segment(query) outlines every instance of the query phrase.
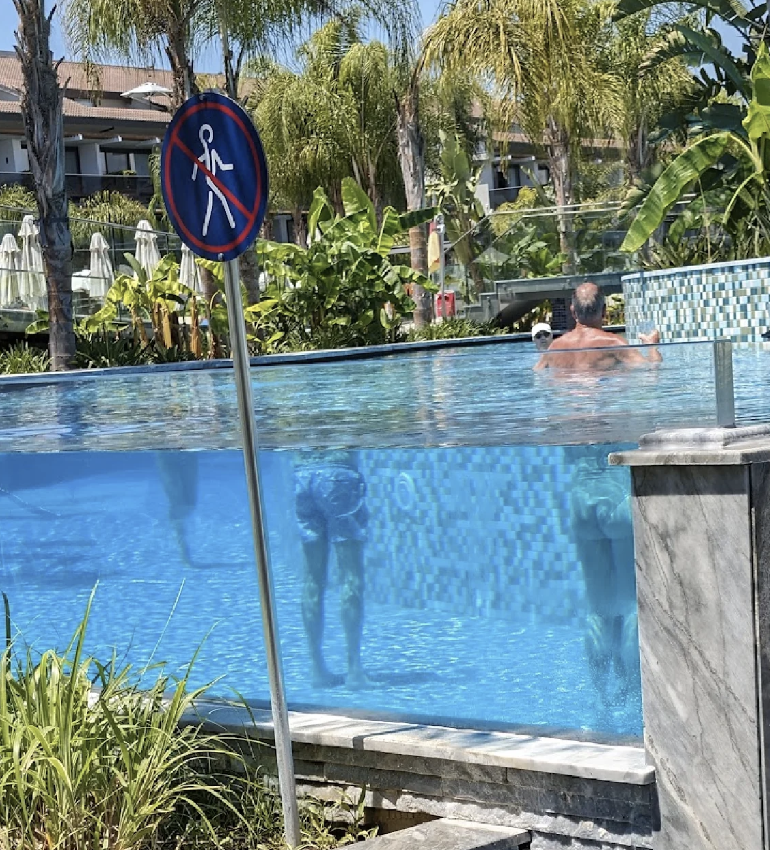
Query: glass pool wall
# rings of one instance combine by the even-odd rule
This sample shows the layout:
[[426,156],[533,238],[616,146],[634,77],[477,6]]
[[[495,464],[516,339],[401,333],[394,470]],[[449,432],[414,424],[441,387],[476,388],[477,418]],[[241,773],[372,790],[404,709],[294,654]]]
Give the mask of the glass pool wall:
[[[496,345],[372,358],[259,366],[252,370],[262,446],[260,464],[289,706],[480,727],[517,728],[603,740],[639,739],[642,726],[635,618],[629,471],[606,466],[607,454],[657,427],[715,424],[711,345],[664,346],[662,367],[589,376],[531,371],[537,356],[525,346]],[[198,648],[192,683],[214,682],[212,693],[266,702],[269,695],[232,373],[219,369],[155,371],[0,384],[0,586],[9,598],[14,629],[35,650],[65,647],[98,580],[87,645],[99,657],[117,656],[139,669],[156,661],[181,674]],[[314,588],[307,581],[307,551],[322,544],[329,534],[323,636],[324,682],[313,675],[306,625]],[[363,589],[361,656],[365,676],[346,679],[351,609]],[[351,540],[363,552],[363,585],[344,557]],[[749,372],[766,368],[761,352],[748,359]]]

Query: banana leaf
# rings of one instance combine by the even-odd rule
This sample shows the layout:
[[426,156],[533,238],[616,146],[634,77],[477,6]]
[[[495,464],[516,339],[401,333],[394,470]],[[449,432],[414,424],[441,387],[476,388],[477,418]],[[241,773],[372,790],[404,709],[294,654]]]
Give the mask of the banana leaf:
[[694,182],[708,169],[717,163],[727,150],[734,137],[731,133],[724,132],[702,138],[690,146],[665,169],[648,194],[628,232],[621,247],[623,252],[633,252],[639,249],[663,222],[668,211],[680,198],[685,189]]
[[[712,14],[720,17],[734,26],[742,28],[749,19],[749,9],[739,0],[692,0],[688,5],[703,9]],[[613,16],[615,20],[621,20],[637,12],[649,10],[665,5],[668,0],[620,0]]]
[[761,43],[757,58],[752,69],[751,76],[753,91],[747,115],[743,122],[743,126],[751,140],[755,141],[763,137],[770,138],[770,56],[766,44]]

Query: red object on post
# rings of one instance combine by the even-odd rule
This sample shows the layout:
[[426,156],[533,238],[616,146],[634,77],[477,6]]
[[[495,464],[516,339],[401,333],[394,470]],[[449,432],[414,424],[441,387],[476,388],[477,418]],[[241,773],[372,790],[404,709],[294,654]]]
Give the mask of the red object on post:
[[435,294],[435,315],[437,318],[445,316],[448,318],[454,316],[456,312],[455,295],[454,291],[446,290],[443,296],[445,311],[446,312],[442,313],[442,295],[440,292]]

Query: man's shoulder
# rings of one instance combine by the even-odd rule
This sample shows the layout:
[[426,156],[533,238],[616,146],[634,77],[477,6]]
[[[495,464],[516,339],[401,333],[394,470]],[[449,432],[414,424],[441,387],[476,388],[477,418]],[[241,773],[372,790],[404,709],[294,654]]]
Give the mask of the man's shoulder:
[[627,345],[626,341],[612,333],[603,331],[597,329],[595,333],[577,333],[574,331],[569,331],[553,341],[549,347],[548,351],[557,350],[565,350],[581,348],[604,347],[618,347]]
[[627,342],[622,338],[610,332],[597,330],[596,333],[591,335],[589,344],[596,347],[620,347],[627,346]]

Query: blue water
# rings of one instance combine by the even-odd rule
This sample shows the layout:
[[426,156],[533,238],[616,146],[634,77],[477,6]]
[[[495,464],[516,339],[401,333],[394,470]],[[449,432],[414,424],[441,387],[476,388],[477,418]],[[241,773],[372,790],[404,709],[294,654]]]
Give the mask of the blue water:
[[[640,434],[665,425],[714,424],[713,379],[708,345],[667,346],[662,369],[587,378],[532,374],[533,354],[520,346],[498,345],[378,359],[254,368],[254,387],[261,442],[260,464],[288,699],[292,706],[500,728],[513,727],[599,739],[639,739],[642,727],[638,671],[628,674],[626,694],[616,667],[601,686],[589,667],[585,638],[588,607],[579,536],[592,537],[576,519],[576,504],[598,505],[607,488],[628,492],[627,470],[602,471],[607,451],[636,443]],[[199,648],[191,679],[219,694],[266,700],[269,694],[261,637],[261,619],[232,378],[226,370],[75,378],[60,383],[0,385],[0,583],[10,599],[14,628],[36,650],[67,645],[95,583],[99,582],[89,630],[89,649],[102,658],[113,652],[138,667],[159,660],[181,673]],[[365,596],[361,655],[368,682],[362,687],[314,684],[301,609],[304,578],[303,551],[294,511],[294,468],[303,460],[297,448],[353,449],[367,486],[364,552]],[[766,410],[763,377],[770,355],[752,349],[736,357],[737,407],[745,422],[761,420]],[[325,601],[324,658],[340,679],[348,667],[340,607],[341,572],[332,556]],[[588,443],[598,444],[595,478],[579,478]],[[608,534],[625,541],[627,519],[612,516]],[[634,579],[625,559],[618,572]]]

